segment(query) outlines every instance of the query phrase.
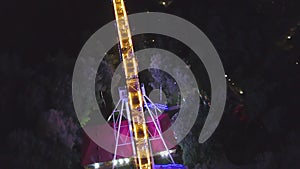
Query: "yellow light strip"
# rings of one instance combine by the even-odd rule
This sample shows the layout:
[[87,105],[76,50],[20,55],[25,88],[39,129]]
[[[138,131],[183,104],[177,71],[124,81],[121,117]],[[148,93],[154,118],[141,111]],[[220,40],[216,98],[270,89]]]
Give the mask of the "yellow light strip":
[[114,9],[116,20],[120,44],[124,70],[126,79],[126,84],[128,92],[128,99],[131,115],[133,125],[134,138],[135,142],[133,146],[135,147],[136,151],[136,161],[135,159],[136,168],[141,169],[152,169],[152,160],[150,152],[150,147],[149,143],[146,123],[143,108],[143,99],[142,94],[140,89],[140,85],[138,77],[138,64],[135,57],[129,24],[124,2],[123,0],[113,0]]

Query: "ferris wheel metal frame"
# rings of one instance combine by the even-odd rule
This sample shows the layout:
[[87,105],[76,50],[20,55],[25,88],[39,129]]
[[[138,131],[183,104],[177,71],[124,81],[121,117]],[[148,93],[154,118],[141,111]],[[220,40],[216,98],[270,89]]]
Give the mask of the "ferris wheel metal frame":
[[[114,134],[116,143],[114,153],[112,164],[112,168],[114,169],[116,167],[117,155],[118,147],[121,146],[131,144],[132,146],[133,153],[133,157],[136,157],[136,153],[132,128],[130,110],[128,101],[127,90],[125,87],[120,87],[118,88],[119,94],[119,99],[116,105],[111,114],[108,118],[107,121],[111,121],[112,120],[114,130]],[[164,157],[168,157],[169,161],[173,164],[175,164],[174,160],[171,154],[173,152],[172,151],[168,149],[167,144],[164,138],[163,137],[161,127],[159,121],[159,115],[163,113],[161,109],[167,108],[167,107],[160,104],[154,103],[146,94],[145,88],[143,84],[141,84],[141,89],[144,103],[144,107],[146,108],[145,114],[148,113],[151,118],[151,121],[154,124],[156,132],[158,133],[158,137],[156,137],[152,135],[151,134],[148,129],[147,129],[150,136],[149,141],[150,142],[154,140],[161,139],[162,142],[165,149],[163,153]],[[119,141],[120,137],[121,123],[123,118],[125,118],[128,122],[128,128],[130,139],[126,138],[120,145]],[[153,154],[151,146],[149,143],[152,157],[153,159]],[[160,87],[160,92],[162,92],[161,89]],[[115,113],[119,112],[117,115]],[[127,161],[129,164],[128,160]]]

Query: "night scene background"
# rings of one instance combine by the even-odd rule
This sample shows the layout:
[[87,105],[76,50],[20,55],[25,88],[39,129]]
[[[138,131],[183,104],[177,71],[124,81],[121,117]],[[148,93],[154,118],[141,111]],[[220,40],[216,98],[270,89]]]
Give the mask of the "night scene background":
[[[197,140],[207,114],[210,95],[210,86],[205,70],[199,61],[195,59],[193,52],[179,42],[162,36],[154,35],[146,35],[133,37],[136,50],[152,47],[159,47],[173,52],[180,56],[200,78],[197,79],[201,93],[201,107],[197,121],[192,130],[179,146],[178,151],[181,162],[190,168],[205,169],[300,169],[299,105],[300,65],[300,3],[296,0],[152,0],[126,0],[128,14],[148,11],[174,14],[187,20],[199,27],[209,38],[218,52],[225,69],[228,87],[226,108],[219,126],[211,138],[203,144],[199,144]],[[75,114],[72,102],[72,75],[75,62],[82,47],[91,35],[104,25],[114,19],[113,7],[110,0],[55,0],[35,1],[8,0],[1,1],[0,10],[1,25],[0,64],[1,85],[0,90],[1,125],[0,154],[0,168],[13,169],[35,169],[39,168],[74,169],[80,168],[80,155],[82,140],[82,130]],[[117,48],[112,48],[100,71],[97,85],[99,106],[107,113],[113,108],[109,94],[109,86],[105,86],[119,61]],[[167,83],[173,82],[171,78],[156,71],[145,72],[140,81],[147,83],[147,92],[162,79],[169,79],[162,85],[171,105],[176,103],[176,97],[173,90]],[[82,119],[88,121],[93,115],[88,115]]]

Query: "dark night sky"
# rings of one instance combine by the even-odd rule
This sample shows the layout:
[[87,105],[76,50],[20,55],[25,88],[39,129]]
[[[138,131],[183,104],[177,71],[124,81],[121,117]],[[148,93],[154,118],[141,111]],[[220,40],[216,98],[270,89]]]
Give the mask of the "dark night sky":
[[[230,75],[246,89],[250,86],[244,79],[260,76],[271,84],[264,83],[260,93],[264,93],[273,83],[277,86],[274,92],[268,92],[268,107],[272,108],[276,104],[284,104],[286,113],[284,119],[288,128],[298,128],[299,110],[299,89],[300,81],[299,77],[300,61],[300,14],[299,9],[300,3],[296,0],[184,0],[175,0],[167,7],[160,5],[157,0],[127,0],[126,4],[129,14],[148,11],[155,11],[173,14],[184,18],[196,25],[205,32],[217,49],[223,62],[226,72]],[[42,1],[34,0],[7,0],[0,2],[0,30],[1,77],[1,85],[5,86],[1,91],[1,132],[5,136],[13,130],[20,128],[34,128],[33,120],[28,118],[23,108],[24,104],[24,93],[23,86],[28,86],[30,79],[23,80],[27,77],[25,74],[32,71],[43,70],[43,75],[58,70],[52,70],[49,60],[58,58],[52,57],[62,52],[67,56],[68,63],[63,65],[65,72],[71,74],[78,53],[85,42],[95,31],[114,19],[112,5],[110,0],[46,0]],[[224,49],[222,45],[229,38],[242,41],[245,46],[244,50],[250,51],[241,60],[238,53],[231,52],[228,46]],[[2,57],[7,53],[11,54],[11,57]],[[210,29],[216,29],[218,34]],[[26,73],[22,74],[22,69]],[[288,39],[289,34],[292,38]]]

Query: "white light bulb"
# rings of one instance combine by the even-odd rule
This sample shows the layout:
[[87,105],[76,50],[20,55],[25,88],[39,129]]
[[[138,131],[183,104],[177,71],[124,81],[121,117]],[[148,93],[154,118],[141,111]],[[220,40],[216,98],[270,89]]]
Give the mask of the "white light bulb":
[[94,166],[95,169],[98,169],[100,167],[99,163],[95,163]]
[[160,156],[163,157],[165,157],[165,152],[163,151],[164,152],[160,152]]
[[113,160],[113,165],[116,166],[117,164],[117,160]]
[[125,162],[127,165],[130,161],[130,159],[128,158],[127,159],[126,157]]

